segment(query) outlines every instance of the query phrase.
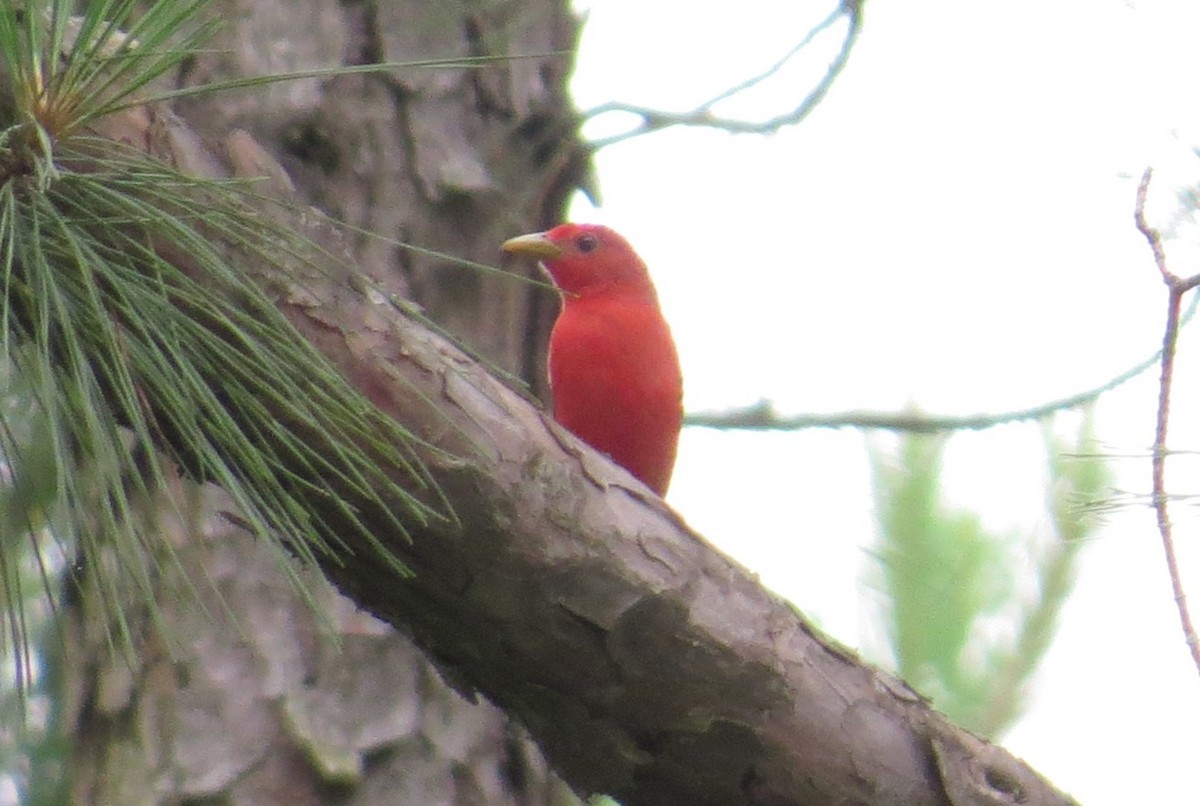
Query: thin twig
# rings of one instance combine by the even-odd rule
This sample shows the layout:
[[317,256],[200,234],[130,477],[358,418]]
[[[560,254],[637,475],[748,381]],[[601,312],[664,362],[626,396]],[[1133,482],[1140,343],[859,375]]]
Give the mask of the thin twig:
[[[770,134],[784,127],[799,123],[820,103],[847,63],[862,26],[864,0],[843,0],[831,14],[809,31],[807,35],[782,58],[762,72],[719,93],[690,111],[677,113],[636,105],[614,102],[599,105],[583,114],[585,120],[611,112],[624,112],[641,118],[636,125],[622,133],[589,142],[592,151],[635,137],[675,126],[707,127],[734,133]],[[775,74],[821,33],[845,16],[848,23],[841,47],[821,80],[796,107],[787,112],[763,121],[752,121],[715,115],[712,110],[716,104],[759,84]]]
[[[769,401],[762,401],[745,408],[720,412],[687,414],[685,425],[726,430],[788,431],[812,428],[849,428],[926,433],[984,429],[1007,423],[1040,419],[1055,413],[1076,408],[1095,401],[1101,395],[1121,385],[1159,363],[1161,351],[1098,386],[1066,397],[1053,400],[1028,408],[1004,412],[957,416],[924,414],[914,411],[884,413],[867,411],[854,411],[790,416],[780,415]],[[1197,309],[1193,306],[1184,318],[1185,322]]]
[[1170,397],[1178,335],[1182,296],[1200,282],[1200,275],[1184,278],[1177,277],[1169,270],[1161,237],[1158,231],[1148,224],[1145,214],[1146,197],[1152,173],[1148,167],[1138,185],[1135,219],[1138,230],[1145,236],[1153,253],[1156,265],[1168,289],[1167,317],[1161,356],[1161,371],[1155,441],[1152,456],[1153,499],[1157,523],[1162,541],[1169,574],[1183,632],[1196,667],[1200,672],[1200,643],[1191,619],[1178,565],[1168,511],[1168,501],[1165,488],[1165,469]]

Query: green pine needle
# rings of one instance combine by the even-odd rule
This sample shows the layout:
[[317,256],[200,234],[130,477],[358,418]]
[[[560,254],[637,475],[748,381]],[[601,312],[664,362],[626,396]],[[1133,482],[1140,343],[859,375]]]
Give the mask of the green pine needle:
[[[213,29],[196,18],[205,0],[165,0],[135,19],[133,0],[95,0],[77,17],[71,0],[42,0],[19,9],[0,3],[0,333],[4,379],[0,400],[16,406],[0,409],[0,455],[12,483],[0,485],[0,604],[7,616],[3,630],[16,657],[29,659],[24,612],[30,584],[19,568],[17,546],[33,551],[45,590],[52,593],[57,566],[42,556],[33,537],[50,530],[50,543],[67,556],[87,558],[72,572],[97,594],[115,651],[129,651],[132,629],[126,610],[132,593],[156,621],[155,582],[166,567],[180,568],[174,549],[156,527],[155,513],[167,500],[177,466],[193,479],[214,482],[227,492],[245,526],[274,548],[300,594],[308,595],[290,560],[340,562],[350,542],[367,544],[381,561],[402,574],[408,572],[348,501],[358,501],[397,530],[454,516],[420,463],[420,440],[374,408],[291,326],[262,290],[244,277],[228,255],[283,269],[304,263],[315,248],[256,212],[251,183],[194,179],[89,134],[89,125],[105,115],[144,102],[137,95],[199,48]],[[53,499],[30,491],[55,489]],[[359,535],[338,534],[349,523]]]

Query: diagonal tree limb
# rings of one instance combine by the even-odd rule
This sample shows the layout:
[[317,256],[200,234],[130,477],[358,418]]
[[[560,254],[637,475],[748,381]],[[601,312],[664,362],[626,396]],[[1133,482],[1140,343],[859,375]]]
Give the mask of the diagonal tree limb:
[[[286,274],[241,258],[240,268],[267,290],[294,326],[373,403],[426,441],[423,459],[457,517],[410,525],[411,541],[336,479],[314,477],[307,505],[332,524],[352,512],[416,574],[403,579],[346,528],[347,553],[324,562],[323,572],[360,605],[412,635],[466,697],[480,692],[524,721],[557,769],[581,792],[608,792],[628,804],[1064,804],[1072,802],[1014,757],[952,725],[902,682],[869,666],[816,632],[793,608],[690,530],[678,515],[625,474],[550,422],[547,417],[457,349],[359,281],[334,228],[317,216],[295,211],[287,221],[326,250],[312,255],[321,265],[293,265]],[[144,145],[161,160],[208,175],[260,162],[252,142],[232,137],[230,157],[216,160],[168,113],[151,109],[113,121],[109,137]],[[171,256],[186,271],[187,254]]]

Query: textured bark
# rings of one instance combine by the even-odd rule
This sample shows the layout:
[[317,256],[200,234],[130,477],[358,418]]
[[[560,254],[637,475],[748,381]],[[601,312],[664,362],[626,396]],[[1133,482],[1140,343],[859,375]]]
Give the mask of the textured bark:
[[[389,527],[387,516],[328,478],[311,480],[345,501],[417,575],[407,580],[388,570],[352,528],[336,529],[351,551],[322,569],[333,582],[363,607],[412,634],[447,678],[468,695],[479,691],[522,720],[557,769],[580,792],[610,792],[629,804],[1057,804],[1070,802],[1017,759],[948,723],[900,681],[871,667],[817,634],[789,605],[761,587],[753,576],[711,548],[657,498],[619,469],[585,447],[453,346],[377,296],[355,290],[348,261],[330,258],[324,266],[241,267],[261,283],[297,328],[372,401],[434,447],[423,457],[457,517],[410,525],[412,541]],[[150,122],[160,154],[184,166],[213,166],[195,154],[196,142],[166,117]],[[337,256],[337,233],[329,226],[309,224],[306,232]],[[343,516],[322,493],[307,502],[331,524]],[[234,164],[260,164],[250,143],[234,141]]]
[[175,554],[161,556],[155,610],[164,627],[158,630],[144,601],[131,590],[125,612],[137,642],[134,656],[112,655],[94,590],[78,590],[77,612],[89,615],[72,620],[65,666],[70,683],[66,706],[79,730],[74,744],[72,802],[98,806],[172,803],[391,806],[398,804],[565,804],[578,802],[548,770],[531,741],[493,706],[469,704],[445,685],[418,649],[386,625],[361,612],[311,572],[301,574],[306,590],[315,591],[315,605],[300,597],[275,556],[225,519],[206,514],[229,506],[217,490],[188,488],[193,500],[179,509],[194,514],[187,522],[166,518],[162,535]]
[[[161,579],[155,593],[164,628],[157,632],[143,609],[131,616],[135,656],[112,659],[94,590],[78,592],[70,654],[64,667],[75,725],[74,802],[92,806],[194,802],[209,804],[557,804],[577,801],[548,768],[524,731],[491,704],[468,702],[447,686],[412,641],[355,610],[331,591],[322,597],[341,648],[320,631],[310,605],[292,589],[273,559],[227,522],[200,511],[191,541],[178,523],[174,540],[186,569],[217,584],[188,590],[174,577]],[[555,221],[584,164],[564,87],[577,27],[563,0],[492,3],[431,3],[420,0],[217,0],[208,10],[226,23],[210,52],[187,64],[181,84],[371,62],[554,51],[568,55],[496,63],[480,70],[406,71],[284,83],[253,91],[204,96],[179,105],[194,127],[217,140],[241,126],[285,162],[302,196],[364,231],[484,263],[495,263],[502,239]],[[349,245],[355,261],[380,287],[418,301],[446,327],[500,366],[535,381],[554,300],[546,292],[512,279],[487,275],[375,238],[357,235]],[[272,162],[239,134],[230,155],[244,174]],[[141,143],[154,138],[140,113],[116,120],[112,136]],[[192,170],[210,172],[215,164],[192,152]],[[160,633],[184,639],[163,646]]]
[[[189,85],[242,77],[361,64],[514,54],[559,54],[500,61],[474,70],[408,70],[286,82],[253,92],[206,97],[181,103],[179,113],[211,141],[243,128],[278,157],[307,200],[351,226],[380,236],[354,235],[350,244],[359,267],[386,290],[418,302],[437,323],[508,371],[536,385],[543,383],[544,343],[558,301],[543,288],[466,268],[429,253],[410,250],[386,238],[493,266],[500,259],[497,244],[513,234],[559,222],[567,197],[584,179],[591,163],[576,134],[576,121],[565,88],[579,26],[565,0],[511,0],[507,2],[392,0],[219,0],[212,9],[232,24],[215,44],[220,51],[191,63],[183,81]],[[511,270],[533,274],[529,261],[515,261]]]

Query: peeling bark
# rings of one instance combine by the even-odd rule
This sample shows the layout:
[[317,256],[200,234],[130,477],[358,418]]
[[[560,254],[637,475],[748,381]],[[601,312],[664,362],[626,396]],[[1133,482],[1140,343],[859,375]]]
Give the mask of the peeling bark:
[[160,516],[162,539],[170,543],[174,558],[160,557],[155,609],[166,629],[157,628],[145,603],[131,592],[125,615],[135,631],[135,655],[112,654],[105,624],[96,619],[95,591],[80,589],[66,645],[67,711],[77,730],[72,767],[72,802],[92,806],[175,803],[391,806],[402,804],[575,804],[575,798],[547,769],[525,733],[492,706],[468,704],[442,683],[436,671],[413,644],[344,599],[313,572],[301,572],[306,590],[315,592],[312,604],[299,596],[272,553],[228,521],[210,514],[230,506],[218,490],[186,488],[190,501],[161,510],[190,513],[187,521]]

